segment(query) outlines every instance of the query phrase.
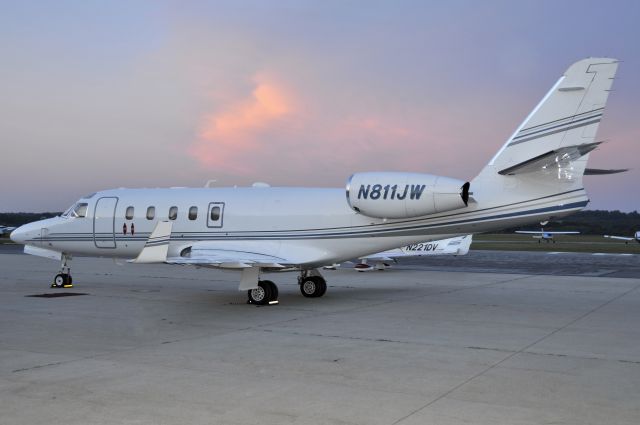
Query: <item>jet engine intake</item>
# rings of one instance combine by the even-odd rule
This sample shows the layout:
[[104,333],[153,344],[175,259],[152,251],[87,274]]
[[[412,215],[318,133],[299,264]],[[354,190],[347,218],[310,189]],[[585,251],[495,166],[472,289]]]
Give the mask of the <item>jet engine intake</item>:
[[463,208],[468,204],[470,183],[447,177],[416,173],[388,172],[367,172],[353,174],[347,181],[346,190],[346,195],[349,206],[355,211],[369,217],[397,219],[418,217]]

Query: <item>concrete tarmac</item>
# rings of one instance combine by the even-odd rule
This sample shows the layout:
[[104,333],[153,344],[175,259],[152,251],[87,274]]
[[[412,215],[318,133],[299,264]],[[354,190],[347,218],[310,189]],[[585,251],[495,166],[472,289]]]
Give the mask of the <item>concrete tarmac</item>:
[[[62,290],[47,288],[58,267],[54,261],[27,256],[8,248],[0,250],[0,383],[0,424],[463,424],[640,424],[640,276],[637,257],[530,254],[519,257],[471,252],[467,257],[414,260],[384,272],[325,271],[330,288],[322,299],[306,299],[300,295],[293,273],[266,275],[280,287],[280,305],[261,308],[245,304],[246,294],[237,291],[238,273],[160,265],[118,265],[108,259],[76,258],[72,263],[75,288]],[[44,294],[65,294],[69,296],[39,297]]]

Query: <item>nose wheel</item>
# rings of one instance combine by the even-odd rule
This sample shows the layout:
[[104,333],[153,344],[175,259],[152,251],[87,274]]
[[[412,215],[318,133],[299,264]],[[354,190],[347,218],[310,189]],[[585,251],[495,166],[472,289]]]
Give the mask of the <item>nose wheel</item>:
[[72,285],[73,280],[71,275],[67,273],[60,273],[55,276],[52,284],[51,285],[52,288],[68,288],[73,287],[73,283]]
[[73,287],[73,281],[72,277],[70,273],[70,267],[68,263],[71,259],[71,257],[63,253],[62,258],[62,262],[61,269],[60,273],[55,276],[51,285],[51,288],[69,288]]

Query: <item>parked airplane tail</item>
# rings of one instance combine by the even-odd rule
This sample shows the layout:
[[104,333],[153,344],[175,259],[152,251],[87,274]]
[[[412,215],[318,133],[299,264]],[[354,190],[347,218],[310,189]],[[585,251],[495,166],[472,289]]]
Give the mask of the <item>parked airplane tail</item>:
[[571,65],[481,172],[471,183],[474,199],[480,201],[482,194],[499,190],[524,203],[536,199],[553,198],[555,204],[572,203],[581,208],[588,202],[582,181],[590,152],[601,143],[595,139],[599,123],[602,118],[608,96],[618,65],[618,61],[606,58],[587,58]]

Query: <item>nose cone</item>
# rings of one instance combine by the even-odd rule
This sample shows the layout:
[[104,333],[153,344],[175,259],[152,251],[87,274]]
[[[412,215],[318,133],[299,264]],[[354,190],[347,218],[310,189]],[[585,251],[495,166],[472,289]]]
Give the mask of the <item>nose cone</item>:
[[23,226],[18,228],[11,232],[10,237],[10,239],[14,242],[18,244],[25,244],[26,236],[25,232],[26,233],[23,229]]
[[34,223],[29,223],[15,229],[10,235],[11,240],[16,243],[25,245],[30,243],[40,236],[40,226]]

